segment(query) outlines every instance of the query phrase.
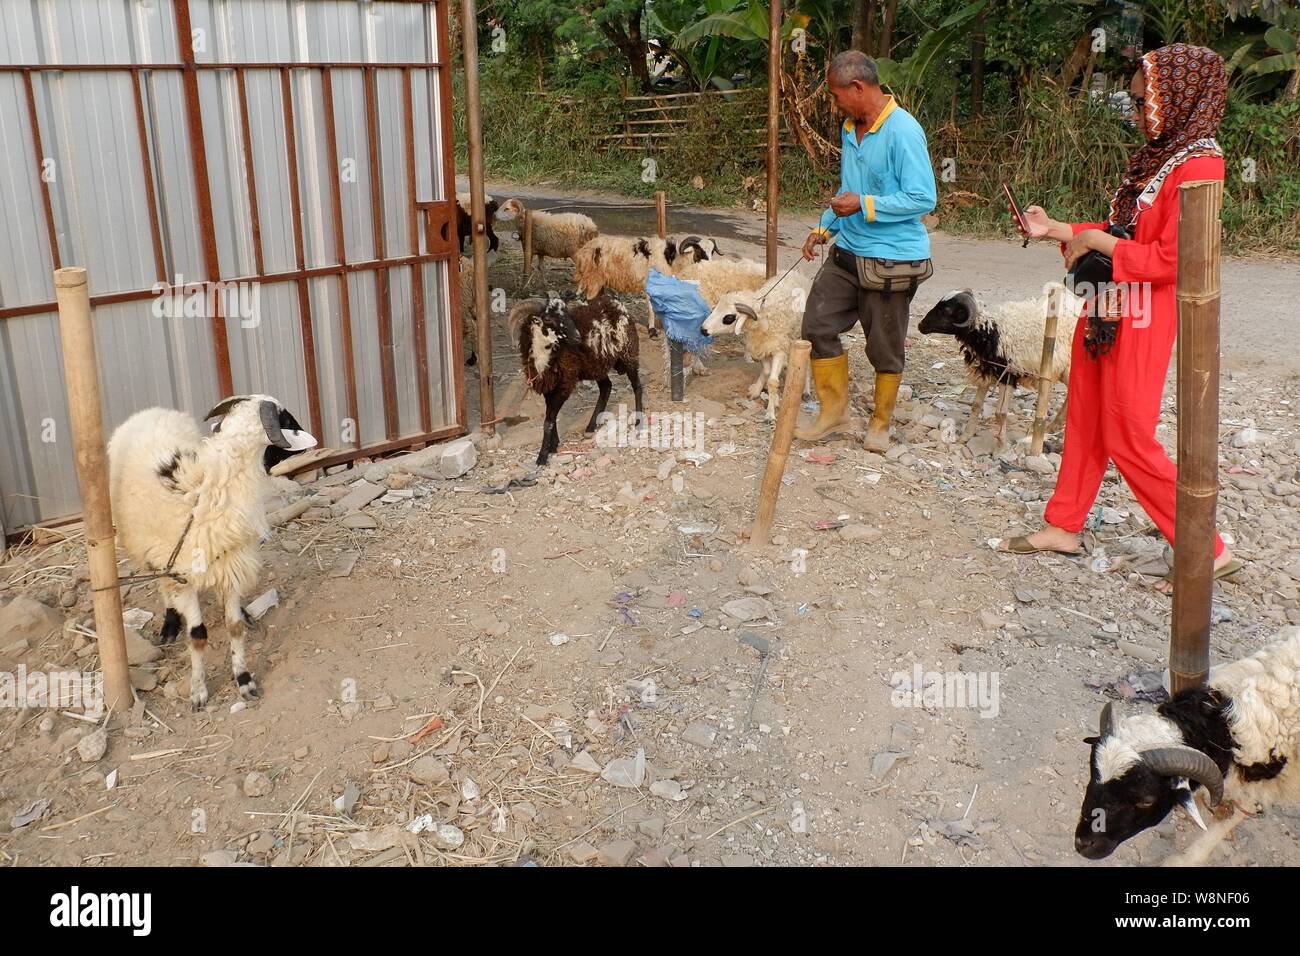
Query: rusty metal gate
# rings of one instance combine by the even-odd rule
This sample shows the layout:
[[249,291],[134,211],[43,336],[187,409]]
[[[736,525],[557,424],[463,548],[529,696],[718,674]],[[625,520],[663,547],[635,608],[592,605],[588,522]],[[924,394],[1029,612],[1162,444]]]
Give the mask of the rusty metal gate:
[[70,264],[88,268],[107,429],[150,404],[177,407],[199,415],[226,394],[273,393],[298,413],[340,461],[443,439],[466,431],[460,336],[452,333],[458,302],[452,109],[447,0],[24,0],[0,6],[0,527],[16,528],[73,514],[79,508],[63,385],[51,270]]

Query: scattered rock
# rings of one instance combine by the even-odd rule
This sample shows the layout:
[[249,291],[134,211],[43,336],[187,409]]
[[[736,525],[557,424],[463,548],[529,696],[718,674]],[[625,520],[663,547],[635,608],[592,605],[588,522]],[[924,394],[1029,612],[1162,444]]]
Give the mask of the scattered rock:
[[704,722],[695,722],[688,725],[682,733],[681,739],[686,742],[704,748],[712,747],[718,732],[716,728]]
[[237,852],[232,850],[219,850],[202,854],[199,859],[199,865],[205,867],[235,867],[238,857]]
[[86,763],[92,763],[102,759],[107,750],[107,732],[105,727],[99,727],[82,738],[77,745],[78,754],[81,760]]
[[437,786],[445,784],[450,781],[450,773],[446,765],[441,761],[432,756],[425,756],[410,764],[409,775],[416,782],[428,786]]
[[260,771],[252,771],[245,778],[243,784],[243,791],[246,796],[256,798],[268,795],[273,791],[273,784],[268,775]]
[[[0,647],[7,648],[23,640],[30,645],[35,645],[63,627],[63,616],[56,610],[30,597],[20,594],[0,609]],[[18,653],[27,649],[25,645]]]
[[609,843],[602,846],[598,852],[598,861],[604,866],[625,867],[637,850],[635,842],[628,840],[622,840]]
[[445,479],[452,479],[462,476],[473,468],[477,464],[478,452],[473,442],[466,438],[462,438],[444,445],[438,467],[439,472]]

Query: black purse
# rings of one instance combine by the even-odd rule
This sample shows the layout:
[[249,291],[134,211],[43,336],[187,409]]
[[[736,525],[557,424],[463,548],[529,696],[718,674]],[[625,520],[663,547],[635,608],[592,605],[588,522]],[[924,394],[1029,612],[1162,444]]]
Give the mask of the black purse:
[[[1089,311],[1084,336],[1085,348],[1094,359],[1109,352],[1117,339],[1120,325],[1119,316],[1110,316],[1107,302],[1116,301],[1120,291],[1113,278],[1113,259],[1093,249],[1078,259],[1065,277],[1064,283],[1071,293],[1087,301]],[[1105,233],[1120,239],[1130,239],[1131,235],[1127,229],[1108,222]]]
[[[1074,294],[1086,299],[1096,296],[1107,286],[1113,285],[1113,261],[1111,257],[1094,250],[1080,257],[1065,277],[1064,284]],[[1132,235],[1124,228],[1108,223],[1104,232],[1119,239],[1130,239]]]

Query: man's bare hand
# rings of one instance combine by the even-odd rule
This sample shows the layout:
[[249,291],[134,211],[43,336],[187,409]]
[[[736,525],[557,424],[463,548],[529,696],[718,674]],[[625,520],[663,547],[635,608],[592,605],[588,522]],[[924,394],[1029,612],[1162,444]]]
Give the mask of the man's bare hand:
[[811,262],[817,255],[816,246],[827,242],[827,238],[823,233],[817,232],[811,232],[805,241],[802,251],[803,258]]
[[832,210],[840,217],[849,216],[862,211],[861,197],[857,194],[852,192],[843,192],[833,197],[830,203]]

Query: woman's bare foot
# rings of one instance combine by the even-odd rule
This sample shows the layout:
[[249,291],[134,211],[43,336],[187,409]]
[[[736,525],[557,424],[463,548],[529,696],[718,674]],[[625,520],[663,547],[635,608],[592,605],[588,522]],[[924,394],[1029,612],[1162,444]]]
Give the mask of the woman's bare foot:
[[[1213,566],[1214,571],[1218,571],[1235,560],[1233,552],[1225,545],[1223,552],[1215,559]],[[1167,579],[1163,579],[1156,582],[1153,588],[1159,593],[1167,595],[1172,595],[1174,589],[1172,581]]]
[[[1025,537],[1025,541],[1035,550],[1052,551],[1067,554],[1077,554],[1082,552],[1081,536],[1050,525],[1044,527]],[[1002,539],[998,544],[998,550],[1014,550],[1011,546],[1011,539]]]

